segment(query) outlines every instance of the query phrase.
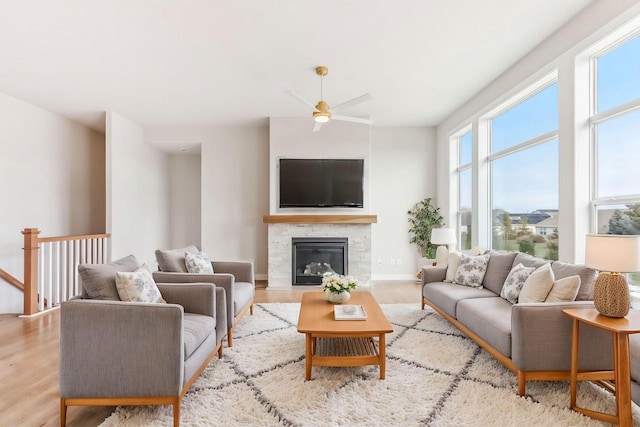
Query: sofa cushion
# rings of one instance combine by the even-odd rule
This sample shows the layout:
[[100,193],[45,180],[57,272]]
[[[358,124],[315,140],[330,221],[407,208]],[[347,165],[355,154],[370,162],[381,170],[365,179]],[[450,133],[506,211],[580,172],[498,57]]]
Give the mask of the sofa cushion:
[[234,282],[233,293],[234,316],[236,316],[252,299],[254,295],[254,287],[251,283],[247,282]]
[[520,292],[530,274],[534,271],[534,267],[526,267],[521,264],[516,264],[511,270],[505,281],[504,285],[501,290],[500,296],[512,304],[518,303],[517,302]]
[[532,303],[545,302],[546,299],[554,285],[555,277],[550,264],[544,264],[529,275],[522,288],[518,297],[518,302],[525,303]]
[[486,254],[477,256],[469,256],[462,253],[460,262],[457,268],[454,283],[476,288],[482,288],[482,282],[485,275],[490,255]]
[[83,296],[84,299],[110,300],[116,301],[120,300],[116,286],[116,272],[131,272],[136,270],[139,266],[137,259],[132,255],[127,256],[107,264],[82,264],[78,265],[78,271],[82,282]]
[[574,302],[580,287],[580,277],[576,275],[556,280],[552,288],[544,302]]
[[212,264],[210,259],[206,253],[201,251],[195,254],[189,252],[185,252],[185,264],[187,269],[189,273],[200,274],[213,274],[214,272]]
[[456,316],[456,306],[459,301],[468,298],[488,298],[497,296],[488,289],[474,288],[451,283],[436,282],[427,284],[423,288],[423,296],[446,313],[455,318]]
[[144,264],[133,272],[116,272],[116,287],[120,300],[131,302],[158,303],[166,303],[161,294],[151,274]]
[[188,272],[185,263],[185,253],[187,252],[195,254],[199,253],[198,248],[192,245],[184,248],[164,250],[156,250],[155,253],[160,270],[166,272]]
[[449,257],[447,265],[446,277],[445,282],[453,283],[454,281],[456,272],[460,262],[461,257],[461,253],[457,251],[449,251]]
[[183,322],[184,359],[187,360],[198,348],[210,334],[215,333],[215,319],[212,317],[198,314],[188,313],[184,313]]
[[506,279],[513,266],[513,261],[517,254],[516,252],[507,252],[489,251],[490,257],[485,275],[482,283],[483,287],[488,289],[499,295]]
[[534,269],[539,267],[546,263],[550,263],[550,261],[540,258],[522,252],[518,252],[513,262],[513,266],[518,264],[522,264],[526,267],[533,267]]
[[467,299],[459,301],[456,308],[457,320],[502,354],[511,358],[511,315],[512,305],[507,301],[499,297],[492,298],[483,298]]
[[593,300],[593,287],[597,278],[597,271],[582,265],[571,264],[558,261],[554,261],[551,266],[555,276],[556,280],[575,275],[580,276],[580,288],[576,300],[579,301],[589,301]]

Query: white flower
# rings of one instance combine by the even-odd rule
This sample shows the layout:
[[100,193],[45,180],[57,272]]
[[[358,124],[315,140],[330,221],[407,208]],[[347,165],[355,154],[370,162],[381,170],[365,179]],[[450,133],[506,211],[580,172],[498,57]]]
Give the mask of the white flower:
[[357,288],[358,284],[357,280],[350,276],[343,276],[332,272],[328,272],[323,275],[322,284],[322,291],[329,291],[333,293],[348,292],[353,290]]

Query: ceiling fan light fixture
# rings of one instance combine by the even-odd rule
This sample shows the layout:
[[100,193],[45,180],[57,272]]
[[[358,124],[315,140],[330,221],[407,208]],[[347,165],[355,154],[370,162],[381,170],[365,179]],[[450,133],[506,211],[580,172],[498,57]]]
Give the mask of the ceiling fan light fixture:
[[331,116],[331,114],[327,112],[321,112],[317,111],[313,113],[313,115],[315,122],[320,123],[326,123],[330,120]]

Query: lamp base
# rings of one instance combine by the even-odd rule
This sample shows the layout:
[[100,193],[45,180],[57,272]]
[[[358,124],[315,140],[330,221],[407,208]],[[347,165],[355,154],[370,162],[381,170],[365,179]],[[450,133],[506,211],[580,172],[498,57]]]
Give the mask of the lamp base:
[[435,266],[440,267],[447,267],[448,263],[449,250],[448,249],[446,245],[441,245],[436,248]]
[[594,286],[594,304],[599,313],[607,317],[620,318],[624,317],[629,313],[630,307],[630,295],[628,286],[625,277],[618,273],[613,273],[601,272],[598,277]]

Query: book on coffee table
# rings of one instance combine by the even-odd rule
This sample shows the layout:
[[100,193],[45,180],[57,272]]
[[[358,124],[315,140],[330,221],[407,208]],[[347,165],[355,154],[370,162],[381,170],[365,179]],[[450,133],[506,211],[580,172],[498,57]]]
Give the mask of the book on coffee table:
[[334,308],[334,314],[335,320],[366,320],[367,316],[366,312],[361,305],[335,305]]

